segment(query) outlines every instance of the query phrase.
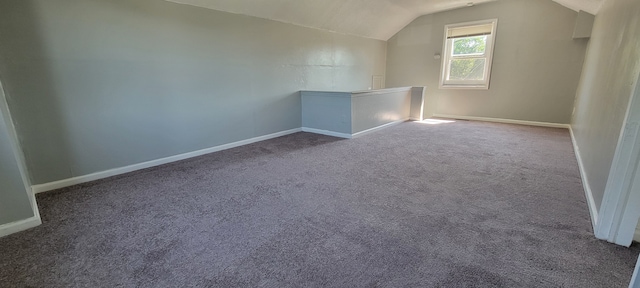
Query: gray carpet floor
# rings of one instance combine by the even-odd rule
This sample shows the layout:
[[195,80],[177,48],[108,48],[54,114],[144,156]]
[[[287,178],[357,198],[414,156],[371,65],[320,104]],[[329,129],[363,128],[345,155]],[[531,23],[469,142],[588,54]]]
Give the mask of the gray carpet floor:
[[182,287],[186,286],[203,287],[627,287],[640,249],[636,243],[630,249],[595,240],[568,130],[490,123],[458,121],[439,125],[408,122],[348,141],[304,132],[38,195],[43,222],[42,226],[0,239],[0,287]]

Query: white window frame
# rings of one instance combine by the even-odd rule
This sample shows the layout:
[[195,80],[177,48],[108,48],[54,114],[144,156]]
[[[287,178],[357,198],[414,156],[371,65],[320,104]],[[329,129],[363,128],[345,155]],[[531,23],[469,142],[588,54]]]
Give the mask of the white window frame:
[[[485,20],[445,25],[444,29],[443,54],[441,66],[441,72],[439,84],[439,89],[489,89],[493,55],[494,51],[498,19],[490,19]],[[455,56],[452,55],[453,43],[454,39],[448,39],[447,35],[450,29],[468,26],[473,26],[482,25],[491,24],[492,28],[491,34],[487,36],[487,41],[485,49],[485,53],[473,55]],[[450,68],[449,62],[456,58],[461,59],[480,58],[484,58],[486,63],[484,72],[485,78],[484,80],[447,80]]]

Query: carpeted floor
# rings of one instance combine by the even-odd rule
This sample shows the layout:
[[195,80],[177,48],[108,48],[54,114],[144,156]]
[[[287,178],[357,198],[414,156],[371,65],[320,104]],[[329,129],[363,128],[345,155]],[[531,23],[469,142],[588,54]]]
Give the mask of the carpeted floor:
[[408,122],[349,141],[304,132],[150,169],[37,195],[44,224],[36,228],[0,239],[0,287],[185,287],[519,287],[627,287],[640,247],[636,244],[629,249],[594,239],[587,206],[568,130],[477,122],[459,122],[436,125]]

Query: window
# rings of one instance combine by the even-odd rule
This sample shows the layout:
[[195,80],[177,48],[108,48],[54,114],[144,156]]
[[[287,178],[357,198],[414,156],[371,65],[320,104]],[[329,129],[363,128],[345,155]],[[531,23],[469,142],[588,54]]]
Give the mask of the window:
[[445,27],[445,34],[441,77],[440,82],[440,88],[445,88],[488,89],[491,71],[491,67],[497,19],[447,25]]

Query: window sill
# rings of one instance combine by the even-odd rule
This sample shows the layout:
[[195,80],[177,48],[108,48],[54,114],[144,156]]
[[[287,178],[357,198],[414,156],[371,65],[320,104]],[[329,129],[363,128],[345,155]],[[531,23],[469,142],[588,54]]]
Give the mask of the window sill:
[[442,85],[439,85],[439,89],[464,89],[483,90],[487,90],[489,89],[488,85],[458,85],[454,84],[444,85],[440,84]]

